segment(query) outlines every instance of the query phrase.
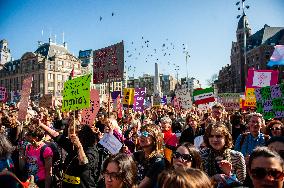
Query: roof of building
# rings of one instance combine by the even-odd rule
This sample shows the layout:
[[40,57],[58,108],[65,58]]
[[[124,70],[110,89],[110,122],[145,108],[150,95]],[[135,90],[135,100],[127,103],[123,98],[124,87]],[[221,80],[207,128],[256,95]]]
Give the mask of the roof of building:
[[263,28],[262,29],[258,31],[254,34],[249,37],[250,45],[254,46],[258,46],[262,44],[270,44],[272,43],[277,44],[283,35],[284,33],[284,27],[271,27],[265,24]]
[[58,45],[54,43],[50,42],[51,43],[45,43],[40,46],[39,47],[35,52],[36,53],[38,53],[46,57],[48,56],[51,57],[57,55],[70,54],[66,48],[64,46]]

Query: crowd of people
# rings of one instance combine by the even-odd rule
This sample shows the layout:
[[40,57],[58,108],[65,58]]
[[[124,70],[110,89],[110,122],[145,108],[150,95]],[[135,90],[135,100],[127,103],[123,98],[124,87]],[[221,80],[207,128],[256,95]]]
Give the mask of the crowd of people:
[[[123,117],[119,119],[116,111],[110,112],[101,107],[94,122],[90,125],[83,124],[81,111],[63,112],[57,107],[42,108],[37,106],[34,102],[30,102],[25,121],[21,122],[17,121],[18,109],[16,104],[2,104],[0,111],[0,123],[1,127],[0,140],[0,187],[79,188],[137,188],[222,188],[231,187],[282,188],[284,180],[284,128],[283,124],[284,118],[264,120],[263,116],[252,109],[227,112],[221,104],[217,103],[211,108],[202,110],[194,106],[189,109],[176,109],[170,106],[146,108],[143,112],[134,112],[129,108],[125,109]],[[99,142],[105,134],[113,135],[122,145],[118,153],[113,154]]]

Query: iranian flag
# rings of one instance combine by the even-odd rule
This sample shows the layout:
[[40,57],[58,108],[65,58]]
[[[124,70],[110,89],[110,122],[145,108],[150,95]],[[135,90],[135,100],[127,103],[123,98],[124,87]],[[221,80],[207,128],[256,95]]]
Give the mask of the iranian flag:
[[210,102],[214,102],[215,100],[214,92],[213,88],[207,88],[203,89],[200,89],[194,90],[193,94],[194,102],[196,105],[209,103]]

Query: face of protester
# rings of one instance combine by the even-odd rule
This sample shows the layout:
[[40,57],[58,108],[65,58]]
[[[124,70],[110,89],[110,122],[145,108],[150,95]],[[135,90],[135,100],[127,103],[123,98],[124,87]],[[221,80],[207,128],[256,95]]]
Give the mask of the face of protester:
[[224,111],[220,108],[213,108],[212,111],[212,117],[218,121],[221,120],[223,112]]
[[100,114],[99,116],[98,114],[98,121],[102,121],[104,119],[104,115]]
[[[257,157],[252,161],[251,168],[249,172],[249,174],[252,180],[254,187],[261,188],[282,188],[283,186],[283,170],[278,159],[271,157]],[[275,176],[277,174],[281,176]],[[281,175],[282,172],[282,177]]]
[[171,124],[165,121],[162,121],[161,123],[161,127],[163,131],[167,131],[171,129]]
[[252,116],[250,119],[248,124],[250,133],[255,137],[257,137],[259,133],[262,126],[262,120],[261,118],[256,116]]
[[282,136],[282,131],[281,124],[274,124],[271,128],[272,137],[273,136]]
[[182,167],[191,168],[192,164],[191,155],[190,155],[188,150],[185,146],[181,146],[177,148],[176,152],[173,153],[173,166],[175,169],[179,167]]
[[123,182],[120,176],[119,172],[119,168],[118,164],[114,162],[110,162],[107,166],[106,171],[104,174],[105,184],[106,188],[122,188],[123,186]]
[[209,143],[213,149],[218,150],[216,151],[221,150],[224,148],[225,144],[225,136],[222,131],[221,128],[212,128],[211,133],[209,137]]
[[154,144],[154,137],[153,139],[152,135],[148,134],[150,133],[146,131],[142,131],[140,136],[139,139],[139,143],[142,148],[149,147],[153,146]]
[[196,129],[198,124],[196,120],[194,118],[190,117],[188,120],[188,125],[189,125],[194,129]]

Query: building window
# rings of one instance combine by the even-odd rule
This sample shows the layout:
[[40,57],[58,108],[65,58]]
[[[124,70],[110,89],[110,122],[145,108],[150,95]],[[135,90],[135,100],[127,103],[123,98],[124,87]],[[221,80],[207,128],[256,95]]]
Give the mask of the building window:
[[60,81],[64,80],[63,79],[63,75],[59,74],[57,76],[57,80]]
[[54,87],[54,82],[48,82],[48,87]]
[[63,61],[58,61],[58,66],[63,66]]
[[53,74],[52,73],[48,73],[48,80],[53,80]]

